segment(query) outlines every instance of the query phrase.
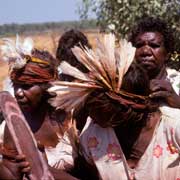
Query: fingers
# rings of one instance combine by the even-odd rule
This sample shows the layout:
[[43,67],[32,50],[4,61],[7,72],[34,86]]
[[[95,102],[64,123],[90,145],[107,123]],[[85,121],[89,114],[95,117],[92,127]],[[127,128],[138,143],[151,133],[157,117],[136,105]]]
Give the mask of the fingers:
[[26,162],[22,162],[19,164],[19,168],[20,168],[22,173],[24,173],[29,174],[31,170],[31,167],[29,162],[25,161]]
[[31,169],[30,164],[27,160],[26,162],[26,156],[24,154],[20,154],[15,157],[16,161],[18,164],[18,166],[22,173],[24,173],[29,174]]
[[150,83],[150,88],[152,92],[159,91],[167,91],[172,92],[173,90],[172,86],[170,82],[171,81],[165,80],[152,80]]
[[15,157],[17,163],[18,162],[25,161],[26,160],[26,156],[24,154],[20,154]]
[[150,84],[150,90],[153,92],[161,90],[161,87],[157,84],[152,84],[154,85]]
[[161,98],[166,98],[170,96],[170,93],[166,91],[156,91],[158,92],[154,92],[149,95],[150,98],[158,98],[163,97]]

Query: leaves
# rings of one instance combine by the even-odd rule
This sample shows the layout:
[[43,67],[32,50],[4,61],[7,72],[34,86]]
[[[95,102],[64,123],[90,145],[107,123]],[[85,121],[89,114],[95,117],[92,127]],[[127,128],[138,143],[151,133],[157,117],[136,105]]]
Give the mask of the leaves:
[[[88,14],[92,14],[92,10],[96,14],[97,18],[98,24],[102,30],[113,32],[120,38],[128,37],[126,36],[135,23],[142,17],[146,15],[154,16],[159,17],[166,20],[171,26],[174,30],[175,40],[176,38],[175,47],[176,51],[180,52],[180,30],[179,26],[180,22],[180,1],[178,0],[137,0],[97,0],[99,1],[93,0],[81,0],[81,11],[79,12],[83,19],[83,14],[86,14],[86,19],[88,16]],[[173,64],[179,64],[174,61]],[[82,7],[85,6],[85,8]]]

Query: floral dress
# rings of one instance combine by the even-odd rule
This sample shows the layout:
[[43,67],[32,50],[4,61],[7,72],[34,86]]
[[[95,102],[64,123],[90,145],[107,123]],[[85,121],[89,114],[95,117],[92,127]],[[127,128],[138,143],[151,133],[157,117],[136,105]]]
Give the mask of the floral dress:
[[180,180],[180,155],[179,157],[180,149],[180,110],[167,107],[164,106],[160,108],[162,115],[160,121],[155,128],[153,136],[147,148],[134,169],[129,168],[122,150],[113,128],[103,128],[93,122],[92,118],[88,118],[85,126],[81,134],[80,139],[80,143],[82,147],[82,154],[85,158],[89,164],[94,165],[97,167],[99,173],[100,179],[107,180],[124,180],[128,179],[145,180]]
[[[96,166],[99,172],[100,179],[107,180],[124,180],[128,179],[147,180],[180,180],[180,155],[179,157],[180,149],[180,109],[171,108],[166,106],[161,106],[160,110],[162,114],[160,123],[157,126],[155,130],[152,138],[148,146],[143,155],[140,159],[137,165],[134,169],[129,168],[121,147],[114,131],[112,128],[103,128],[93,122],[93,120],[89,117],[83,130],[80,136],[80,143],[82,147],[82,155],[86,158],[87,162],[91,164]],[[171,83],[176,93],[180,96],[180,72],[172,69],[167,68],[167,78]]]
[[180,72],[173,69],[168,68],[166,69],[167,73],[167,79],[170,80],[171,84],[172,84],[173,88],[178,95],[180,95]]

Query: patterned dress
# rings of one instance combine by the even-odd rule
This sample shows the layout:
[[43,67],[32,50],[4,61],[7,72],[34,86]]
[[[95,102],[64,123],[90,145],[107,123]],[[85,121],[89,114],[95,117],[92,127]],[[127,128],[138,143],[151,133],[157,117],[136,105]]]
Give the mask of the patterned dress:
[[[160,122],[157,124],[150,142],[144,153],[138,162],[137,166],[133,170],[129,167],[126,160],[121,147],[114,131],[113,128],[103,128],[93,122],[93,120],[89,117],[83,130],[80,136],[80,143],[82,147],[82,154],[85,158],[89,164],[94,165],[97,167],[99,173],[100,179],[107,180],[124,180],[128,179],[147,180],[180,180],[180,117],[180,109],[171,108],[164,106],[160,108],[161,113],[162,113]],[[176,93],[180,96],[180,73],[177,71],[171,69],[167,69],[167,78],[171,83]]]
[[100,179],[107,180],[124,180],[128,179],[147,180],[180,180],[180,155],[179,157],[180,149],[180,110],[167,107],[161,107],[160,109],[162,113],[160,123],[158,123],[154,131],[153,136],[147,148],[134,169],[129,168],[122,150],[113,128],[103,128],[93,122],[92,118],[88,118],[87,122],[81,134],[80,139],[80,143],[82,147],[82,154],[86,159],[88,163],[97,167],[99,173]]
[[167,78],[171,83],[173,87],[173,88],[178,95],[180,95],[180,72],[173,69],[168,68],[166,69],[167,73]]

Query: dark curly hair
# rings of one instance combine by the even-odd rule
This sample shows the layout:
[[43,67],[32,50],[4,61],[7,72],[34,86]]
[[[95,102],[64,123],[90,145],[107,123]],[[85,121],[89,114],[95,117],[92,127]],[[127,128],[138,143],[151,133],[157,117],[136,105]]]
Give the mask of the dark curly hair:
[[56,53],[56,57],[59,61],[61,64],[61,61],[65,61],[72,65],[80,70],[85,73],[88,72],[87,68],[79,62],[73,53],[71,49],[72,48],[75,46],[79,46],[91,48],[91,46],[88,41],[87,37],[80,31],[78,30],[72,29],[70,30],[65,32],[60,38],[58,43],[58,47]]
[[167,51],[168,52],[172,53],[174,50],[174,38],[172,29],[167,23],[167,22],[157,17],[145,17],[139,21],[137,25],[134,26],[129,36],[129,41],[132,42],[133,46],[135,44],[135,40],[137,36],[141,33],[148,32],[158,32],[162,34],[164,39],[164,44]]

